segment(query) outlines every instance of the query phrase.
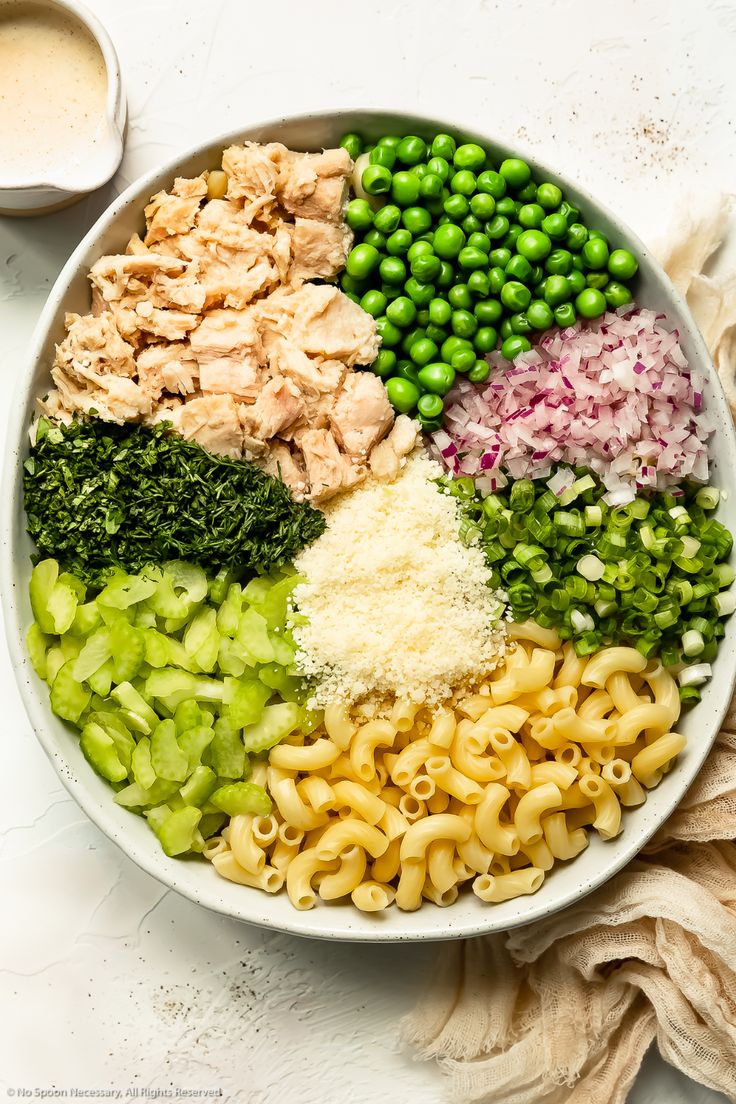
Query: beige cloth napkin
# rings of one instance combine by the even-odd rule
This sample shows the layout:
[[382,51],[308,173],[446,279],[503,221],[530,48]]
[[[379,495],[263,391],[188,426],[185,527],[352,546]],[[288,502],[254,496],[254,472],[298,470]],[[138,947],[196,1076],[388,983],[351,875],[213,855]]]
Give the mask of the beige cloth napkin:
[[[646,1051],[655,1038],[662,1057],[690,1077],[736,1101],[736,842],[736,697],[713,750],[686,799],[639,857],[607,885],[561,913],[515,931],[444,946],[437,977],[403,1027],[404,1038],[418,1048],[418,1058],[435,1059],[449,1079],[450,1094],[458,1101],[482,1101],[491,1104],[624,1104]],[[733,207],[727,197],[695,221],[680,218],[672,245],[658,250],[664,266],[688,300],[711,351],[736,414],[736,272],[720,277],[705,274],[725,236]]]

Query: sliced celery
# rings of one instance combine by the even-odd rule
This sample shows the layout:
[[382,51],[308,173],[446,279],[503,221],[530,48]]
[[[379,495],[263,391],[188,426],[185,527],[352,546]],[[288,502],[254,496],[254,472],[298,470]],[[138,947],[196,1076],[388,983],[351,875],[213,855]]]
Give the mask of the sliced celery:
[[148,737],[144,736],[139,739],[133,750],[131,764],[134,779],[143,789],[149,789],[157,780],[157,774],[152,765],[151,750],[151,742]]
[[208,762],[219,777],[231,779],[240,779],[244,776],[245,764],[245,754],[243,744],[239,733],[230,722],[228,718],[220,717],[214,724],[214,737],[208,750]]
[[138,672],[144,658],[145,648],[145,643],[142,631],[126,621],[118,620],[110,628],[110,639],[113,664],[114,680],[119,683],[132,680]]
[[188,758],[188,768],[190,772],[200,765],[203,752],[209,745],[214,737],[214,729],[204,725],[199,725],[183,732],[178,738],[179,745]]
[[188,771],[188,755],[180,748],[177,738],[175,721],[169,719],[161,721],[152,732],[151,739],[151,761],[153,768],[158,776],[166,780],[182,782],[186,779]]
[[112,660],[108,660],[96,671],[87,678],[87,683],[94,692],[104,698],[110,694],[113,680],[113,667]]
[[295,703],[282,703],[266,706],[263,710],[262,716],[257,722],[245,728],[243,732],[243,743],[247,754],[260,752],[269,749],[291,732],[298,727],[302,714],[300,707]]
[[75,723],[79,722],[91,699],[91,692],[73,677],[73,661],[67,661],[60,667],[52,684],[50,698],[53,711],[62,719]]
[[144,735],[149,735],[158,722],[159,719],[154,711],[130,682],[124,682],[112,689],[111,695],[123,709],[128,719],[135,722],[133,726],[137,731],[141,731]]
[[241,615],[236,638],[238,642],[247,652],[255,663],[268,663],[274,660],[274,649],[268,634],[268,626],[265,618],[251,607]]
[[114,742],[119,760],[125,768],[127,774],[131,768],[133,751],[136,746],[135,741],[117,713],[107,712],[92,712],[86,718],[88,722],[93,722],[99,725]]
[[114,740],[100,725],[94,722],[90,722],[84,726],[80,735],[80,746],[85,757],[98,774],[110,782],[122,782],[127,776],[127,769],[120,761]]
[[72,624],[69,631],[75,635],[86,637],[102,624],[102,619],[96,601],[91,601],[86,603],[78,605],[75,614]]
[[188,729],[203,724],[202,710],[196,700],[192,698],[181,702],[176,708],[174,714],[174,720],[176,732],[178,736]]
[[224,699],[225,705],[225,715],[234,728],[242,728],[247,725],[254,724],[262,716],[266,703],[271,695],[271,689],[259,680],[255,679],[251,680],[226,678]]
[[141,809],[158,804],[169,799],[178,789],[178,783],[158,779],[149,789],[143,789],[138,783],[134,782],[117,792],[114,798],[116,803],[127,808]]
[[233,782],[220,787],[210,795],[210,802],[224,812],[231,816],[249,813],[262,816],[269,816],[271,809],[271,801],[264,788],[250,782]]
[[73,670],[74,676],[79,682],[85,681],[102,667],[112,656],[111,633],[106,626],[95,631],[88,636],[75,661]]
[[51,634],[56,632],[55,621],[48,607],[48,602],[59,575],[58,563],[50,558],[41,561],[33,568],[29,588],[30,601],[34,618],[43,632]]
[[186,804],[201,807],[217,788],[217,776],[212,769],[200,763],[194,770],[180,790],[180,794]]
[[37,675],[42,679],[46,679],[48,674],[47,653],[51,643],[51,637],[42,632],[36,621],[30,627],[26,636],[26,644],[32,664]]
[[133,576],[120,573],[113,578],[98,595],[97,601],[102,605],[121,610],[125,609],[144,601],[156,591],[156,581],[140,576]]
[[199,809],[192,806],[188,806],[182,809],[173,811],[158,830],[157,834],[165,854],[171,857],[181,854],[191,849],[194,835],[202,815]]
[[217,626],[220,633],[231,638],[236,635],[243,607],[243,593],[240,584],[234,582],[228,589],[225,599],[217,612]]

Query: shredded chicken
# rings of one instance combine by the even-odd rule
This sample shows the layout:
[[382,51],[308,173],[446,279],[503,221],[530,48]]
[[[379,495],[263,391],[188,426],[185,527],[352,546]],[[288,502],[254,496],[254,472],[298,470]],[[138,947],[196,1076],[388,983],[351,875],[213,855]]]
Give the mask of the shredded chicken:
[[353,239],[343,217],[352,162],[343,148],[308,154],[290,151],[284,145],[247,143],[224,150],[222,166],[228,178],[225,198],[208,199],[208,174],[175,180],[172,187],[153,196],[145,209],[145,233],[133,235],[122,253],[101,257],[90,270],[91,314],[66,316],[66,335],[57,348],[51,375],[55,386],[43,403],[45,412],[63,421],[81,412],[119,423],[127,421],[170,422],[176,432],[217,454],[254,460],[288,484],[296,498],[321,502],[361,481],[370,468],[378,475],[398,467],[417,439],[413,422],[394,418],[382,384],[374,375],[353,370],[373,362],[380,344],[373,319],[333,285],[311,281],[332,281],[343,268]]

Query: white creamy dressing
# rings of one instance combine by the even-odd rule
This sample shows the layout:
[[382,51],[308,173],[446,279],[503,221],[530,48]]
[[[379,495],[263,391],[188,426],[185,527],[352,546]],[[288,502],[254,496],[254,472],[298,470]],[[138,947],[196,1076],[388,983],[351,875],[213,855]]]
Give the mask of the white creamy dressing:
[[9,186],[36,183],[64,183],[68,180],[94,179],[109,147],[106,114],[107,77],[104,59],[99,45],[84,26],[62,11],[31,2],[0,3],[0,185]]

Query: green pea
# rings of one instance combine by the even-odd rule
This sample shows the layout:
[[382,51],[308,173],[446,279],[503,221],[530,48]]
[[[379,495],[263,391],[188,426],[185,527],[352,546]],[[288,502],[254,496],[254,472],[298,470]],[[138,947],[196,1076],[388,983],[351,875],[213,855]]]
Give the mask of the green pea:
[[419,235],[428,231],[432,224],[432,218],[430,213],[424,207],[412,206],[405,209],[402,215],[402,220],[404,227],[414,235]]
[[406,265],[399,257],[389,256],[384,258],[380,261],[379,268],[379,274],[382,280],[386,284],[395,286],[402,284],[406,277]]
[[435,282],[439,288],[447,288],[451,286],[454,278],[454,267],[447,261],[443,259],[441,266],[440,273]]
[[491,195],[482,192],[478,192],[470,198],[470,209],[472,214],[483,221],[490,219],[495,214],[495,201]]
[[399,226],[401,219],[401,211],[399,207],[393,204],[387,204],[376,212],[373,221],[376,230],[386,235],[392,234]]
[[495,266],[489,270],[489,282],[490,290],[493,295],[499,295],[506,282],[506,277],[504,269],[498,266]]
[[554,310],[554,315],[557,325],[564,328],[574,326],[577,318],[575,309],[572,303],[568,303],[559,304]]
[[537,203],[541,205],[546,210],[550,211],[558,208],[562,200],[562,190],[556,185],[549,182],[542,182],[537,189]]
[[396,148],[396,154],[398,159],[405,164],[410,165],[415,165],[425,159],[427,150],[426,143],[420,137],[413,135],[408,135],[401,140]]
[[443,183],[447,181],[450,175],[450,165],[446,159],[442,157],[432,157],[427,163],[427,167],[428,173],[439,176]]
[[486,154],[483,148],[479,145],[475,143],[466,143],[459,146],[456,150],[453,158],[455,166],[463,170],[471,170],[476,171],[484,166],[486,159]]
[[392,256],[398,256],[406,254],[410,248],[413,240],[410,232],[404,228],[399,228],[390,235],[386,242],[386,251]]
[[528,352],[531,348],[531,344],[527,338],[522,335],[514,335],[505,339],[501,348],[501,354],[507,360],[512,361],[523,352]]
[[364,234],[363,240],[365,244],[368,244],[374,247],[380,251],[384,249],[386,244],[386,237],[376,229],[371,229]]
[[419,327],[425,327],[430,323],[429,310],[425,307],[417,310],[416,320]]
[[499,333],[502,340],[503,341],[509,337],[514,335],[514,330],[512,326],[510,318],[506,317],[502,321],[499,327]]
[[345,270],[340,279],[341,287],[346,294],[356,294],[360,297],[368,288],[368,281],[365,279],[356,279],[351,276]]
[[505,179],[507,186],[515,190],[523,188],[529,181],[531,177],[531,169],[525,162],[517,158],[508,158],[502,162],[499,169],[501,176]]
[[512,224],[507,233],[502,240],[502,245],[512,251],[516,250],[516,244],[523,231],[522,227],[517,224]]
[[464,373],[468,372],[474,366],[476,359],[476,355],[474,349],[470,347],[462,347],[452,354],[451,365],[457,372]]
[[422,418],[431,421],[440,418],[443,412],[444,406],[443,400],[441,396],[437,394],[428,393],[422,395],[417,403],[417,408],[418,412]]
[[563,214],[569,227],[573,224],[579,221],[580,215],[580,210],[575,206],[564,200],[559,206],[560,213]]
[[371,289],[364,294],[360,301],[361,308],[376,319],[386,312],[387,300],[385,295],[375,289]]
[[430,419],[420,416],[418,418],[421,428],[424,433],[431,434],[441,428],[442,420],[441,418]]
[[420,180],[420,189],[421,187],[421,183],[427,172],[426,164],[420,163],[413,166],[410,171]]
[[492,299],[486,299],[476,303],[474,307],[474,313],[481,326],[489,326],[494,325],[500,321],[503,311],[501,304],[498,300]]
[[467,246],[480,250],[487,255],[490,253],[491,243],[487,235],[481,231],[476,231],[468,235]]
[[396,160],[396,152],[392,147],[385,145],[378,145],[369,153],[369,163],[372,165],[380,165],[385,167],[390,170],[393,168]]
[[481,269],[487,266],[487,255],[481,250],[468,245],[461,250],[458,256],[458,262],[462,268],[469,270]]
[[391,185],[391,196],[395,203],[401,207],[410,207],[416,203],[419,197],[420,187],[420,182],[416,175],[406,171],[400,171],[393,174]]
[[496,215],[485,224],[485,232],[492,241],[498,240],[504,237],[509,231],[509,219],[502,215]]
[[588,269],[598,270],[606,268],[609,258],[609,251],[605,241],[599,238],[589,238],[582,249],[582,258],[585,265]]
[[453,160],[456,149],[456,142],[449,134],[441,133],[435,136],[431,144],[431,151],[432,157],[440,157],[449,162]]
[[518,252],[529,260],[535,262],[542,260],[548,255],[551,249],[551,243],[549,237],[540,230],[530,229],[522,232],[519,236],[516,242],[516,247]]
[[475,270],[469,274],[467,282],[468,289],[472,295],[486,298],[490,292],[490,281],[487,273],[479,270]]
[[434,253],[433,244],[424,240],[416,240],[410,247],[407,253],[407,260],[411,263],[418,257],[424,255],[430,255]]
[[554,307],[569,300],[573,292],[569,280],[564,275],[556,274],[552,274],[545,280],[543,295],[546,302],[552,307]]
[[606,301],[604,296],[600,290],[591,288],[587,288],[575,298],[575,306],[578,313],[584,318],[593,319],[601,316],[606,311]]
[[568,231],[567,222],[564,216],[557,211],[546,216],[542,222],[542,229],[552,240],[560,240],[565,238]]
[[393,324],[400,327],[405,328],[411,325],[416,320],[417,309],[413,301],[406,296],[400,296],[390,303],[386,309],[386,315]]
[[588,232],[585,226],[579,223],[572,223],[569,227],[565,242],[568,249],[578,254],[588,240]]
[[426,330],[426,334],[427,338],[434,342],[438,347],[445,341],[448,336],[447,328],[439,326],[431,322],[428,323]]
[[607,237],[603,233],[599,231],[591,228],[588,232],[588,237],[591,238],[600,240],[604,242],[610,251],[610,243]]
[[451,365],[438,361],[426,365],[418,372],[420,384],[426,391],[443,396],[450,391],[455,381],[455,372]]
[[623,284],[611,279],[606,288],[604,294],[608,305],[613,309],[620,307],[632,302],[633,297],[629,289]]
[[483,222],[470,212],[462,221],[460,225],[466,234],[469,235],[483,232]]
[[353,132],[344,134],[340,141],[339,146],[347,151],[352,160],[356,160],[363,150],[363,141],[360,135]]
[[365,192],[371,195],[378,195],[387,193],[390,189],[392,185],[392,176],[389,169],[381,165],[369,164],[364,170],[360,181]]
[[376,267],[380,261],[380,255],[377,249],[369,244],[362,243],[353,247],[346,260],[346,272],[355,279],[365,279]]
[[466,241],[465,234],[461,228],[451,223],[449,223],[437,228],[434,235],[434,249],[437,255],[444,259],[453,259],[458,256]]
[[545,211],[538,203],[530,203],[522,206],[518,216],[519,223],[524,229],[533,228],[537,229],[541,226]]
[[491,352],[496,346],[498,339],[498,335],[496,329],[490,326],[485,327],[480,327],[476,332],[474,339],[474,346],[477,352],[484,354]]
[[453,355],[461,348],[472,348],[470,342],[466,339],[461,338],[453,334],[444,341],[440,351],[442,359],[447,363],[451,363]]
[[531,293],[525,285],[518,281],[511,280],[505,283],[500,293],[501,303],[513,312],[525,310],[531,299]]
[[422,327],[417,325],[402,336],[401,347],[406,356],[410,357],[412,348],[415,343],[422,340],[426,337],[426,330]]
[[451,316],[451,309],[450,305],[446,300],[439,298],[433,298],[429,305],[429,314],[431,322],[439,326],[444,326],[449,323]]
[[473,383],[481,383],[486,381],[490,374],[491,369],[486,360],[478,359],[473,367],[468,374],[468,379]]
[[393,285],[386,283],[382,283],[380,290],[385,296],[388,302],[390,302],[399,297],[402,293],[402,289],[400,285]]
[[608,262],[608,270],[610,274],[618,280],[627,280],[633,278],[636,274],[638,270],[638,262],[635,256],[629,251],[625,249],[616,249],[610,255]]
[[553,312],[550,306],[544,300],[534,300],[528,306],[525,311],[526,316],[530,326],[535,330],[542,331],[549,329],[553,325],[554,319]]
[[401,142],[402,138],[400,135],[389,135],[391,134],[380,137],[377,141],[376,145],[386,145],[395,150]]
[[586,266],[585,266],[581,254],[573,254],[573,269],[583,272]]
[[376,359],[371,366],[374,373],[383,379],[387,378],[393,374],[397,364],[397,358],[395,353],[391,350],[387,348],[381,348],[378,353]]
[[469,204],[468,200],[464,195],[458,194],[452,194],[444,201],[443,206],[444,211],[453,221],[458,222],[464,218],[469,212]]
[[491,170],[485,170],[477,177],[477,186],[479,191],[490,195],[496,200],[500,199],[506,194],[507,186],[505,178],[498,172]]
[[526,334],[530,333],[532,328],[530,323],[524,311],[520,311],[511,315],[509,319],[511,332],[514,334]]
[[511,251],[504,247],[497,247],[489,252],[489,264],[493,267],[499,267],[504,269],[511,259],[512,255]]
[[392,347],[398,344],[401,339],[401,330],[385,316],[376,319],[376,330],[382,340],[382,345],[388,347]]
[[417,367],[413,364],[411,360],[403,359],[397,363],[396,375],[401,378],[412,382],[421,391],[423,390],[419,380]]
[[572,255],[568,250],[557,248],[550,253],[545,262],[545,269],[547,273],[566,276],[572,270]]
[[519,254],[515,254],[509,260],[505,268],[506,277],[526,283],[530,281],[532,273],[532,266],[528,260],[523,256]]
[[455,335],[464,338],[472,338],[478,329],[478,322],[474,315],[467,309],[458,309],[453,312],[451,319],[451,327]]
[[536,200],[537,192],[537,186],[530,180],[524,187],[517,192],[517,197],[521,204],[531,203]]
[[420,397],[419,387],[411,381],[396,376],[386,380],[386,390],[389,400],[396,411],[400,413],[409,413],[416,405]]
[[449,289],[448,294],[449,303],[454,309],[472,310],[473,304],[470,292],[466,284],[460,283]]
[[421,282],[426,283],[433,283],[440,271],[441,263],[440,259],[433,253],[426,253],[415,257],[411,262],[410,267],[411,272],[414,277]]
[[421,367],[429,363],[437,356],[438,350],[437,344],[432,340],[425,337],[414,342],[411,347],[409,354],[413,362]]
[[544,279],[544,270],[541,265],[537,264],[532,265],[532,270],[529,283],[536,285]]
[[506,216],[509,220],[516,216],[516,205],[514,200],[512,197],[506,196],[496,202],[496,214]]
[[351,229],[358,231],[362,231],[373,225],[374,218],[373,211],[369,204],[365,199],[355,198],[348,203],[345,214],[346,220]]
[[474,194],[476,189],[476,179],[474,174],[468,170],[463,169],[455,173],[450,180],[450,189],[452,193],[459,194],[468,197]]
[[435,296],[435,286],[430,283],[425,283],[418,280],[412,276],[405,282],[405,290],[417,307],[423,307],[428,306],[431,301]]
[[603,291],[607,285],[610,278],[608,272],[597,271],[589,272],[586,277],[586,286],[594,288]]
[[574,268],[567,274],[567,280],[573,295],[577,295],[587,286],[585,277],[582,272]]
[[357,304],[361,303],[359,297],[357,294],[350,292],[346,292],[346,297]]
[[441,197],[443,189],[443,182],[441,177],[433,173],[427,172],[420,181],[420,197],[426,199],[437,198]]

